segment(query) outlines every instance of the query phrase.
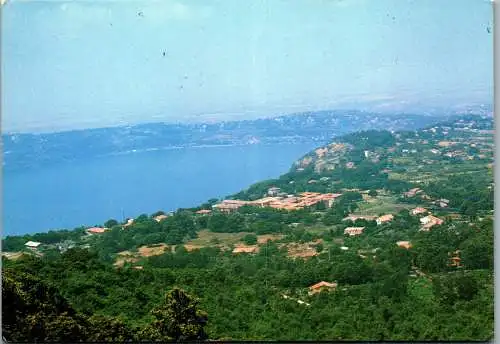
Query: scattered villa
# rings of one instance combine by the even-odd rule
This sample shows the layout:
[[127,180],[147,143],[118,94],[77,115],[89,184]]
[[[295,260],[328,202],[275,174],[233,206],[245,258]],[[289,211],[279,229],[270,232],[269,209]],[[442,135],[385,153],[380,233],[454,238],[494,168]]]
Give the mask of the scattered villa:
[[29,241],[25,243],[25,245],[28,249],[35,250],[42,244],[39,242]]
[[238,254],[239,253],[256,253],[259,251],[259,247],[256,245],[252,246],[248,246],[240,245],[242,246],[238,246],[233,249],[232,253]]
[[460,250],[456,250],[455,252],[448,254],[452,257],[450,257],[450,262],[448,265],[448,266],[457,267],[461,267],[461,259],[459,255],[460,254]]
[[421,224],[423,225],[421,229],[423,231],[429,231],[433,226],[438,225],[440,225],[445,221],[432,215],[430,215],[420,219]]
[[402,248],[409,249],[412,247],[411,243],[408,241],[399,241],[395,244],[397,244],[397,246]]
[[449,203],[449,200],[445,199],[440,199],[436,201],[436,204],[442,208],[448,207]]
[[338,285],[336,282],[332,283],[321,281],[309,287],[309,295],[311,295],[319,293],[322,291],[327,290],[334,290],[336,289]]
[[276,187],[273,187],[269,188],[267,193],[269,197],[270,196],[277,196],[280,191],[281,191],[280,188]]
[[392,221],[394,218],[395,217],[391,214],[386,214],[381,216],[376,219],[377,225],[379,225],[388,222]]
[[404,193],[404,196],[408,198],[410,198],[416,196],[417,194],[423,192],[421,191],[424,191],[419,188],[414,188],[412,189],[411,189],[407,192]]
[[168,217],[167,215],[163,214],[156,216],[154,218],[155,221],[160,222]]
[[134,220],[135,219],[128,219],[126,224],[123,225],[124,229],[125,228],[133,224]]
[[414,215],[423,214],[427,212],[427,210],[426,209],[421,207],[416,207],[418,208],[415,208],[411,210],[411,214]]
[[96,234],[101,234],[108,230],[107,228],[95,227],[90,227],[92,228],[88,228],[86,231],[89,235]]
[[348,227],[344,229],[344,233],[345,235],[354,236],[362,234],[365,228],[366,227]]
[[211,214],[211,210],[206,209],[202,209],[197,211],[196,210],[196,214],[205,215]]

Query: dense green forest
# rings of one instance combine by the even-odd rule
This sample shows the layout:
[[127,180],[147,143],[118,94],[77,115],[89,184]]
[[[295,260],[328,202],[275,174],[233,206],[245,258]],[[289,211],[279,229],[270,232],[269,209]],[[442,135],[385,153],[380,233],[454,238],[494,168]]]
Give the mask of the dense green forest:
[[[255,184],[230,198],[252,201],[266,196],[271,187],[279,188],[281,193],[294,195],[305,191],[342,194],[330,208],[320,204],[293,211],[245,205],[230,213],[214,210],[208,214],[196,213],[201,209],[211,209],[219,200],[210,200],[196,208],[177,210],[159,221],[155,218],[164,212],[139,215],[128,227],[112,219],[103,225],[110,229],[98,235],[88,235],[85,228],[3,238],[2,245],[4,254],[2,286],[4,337],[13,341],[95,341],[211,339],[287,340],[489,340],[493,334],[493,189],[491,168],[492,154],[492,136],[482,132],[492,128],[491,120],[473,116],[412,132],[365,131],[336,138],[324,151],[311,152],[295,163],[289,172],[275,179]],[[334,291],[309,295],[309,287],[320,281],[335,281],[338,285]],[[422,231],[422,218],[429,213],[443,221]],[[350,236],[343,234],[345,229],[352,226],[365,227],[361,235]],[[40,248],[33,250],[23,248],[28,240],[41,242]],[[374,218],[392,213],[392,221],[377,224]],[[234,248],[242,246],[258,248],[250,253],[235,253]],[[348,215],[373,216],[363,219],[345,220]],[[426,208],[421,216],[411,212],[416,206]],[[411,242],[407,248],[397,242]]]

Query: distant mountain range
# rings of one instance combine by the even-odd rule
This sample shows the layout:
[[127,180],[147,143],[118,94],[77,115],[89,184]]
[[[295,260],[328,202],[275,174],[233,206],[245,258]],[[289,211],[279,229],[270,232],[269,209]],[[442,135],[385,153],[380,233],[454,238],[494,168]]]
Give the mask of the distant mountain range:
[[329,141],[335,136],[354,131],[372,129],[401,130],[414,130],[456,116],[450,115],[384,114],[359,111],[321,111],[317,112],[307,112],[263,119],[239,121],[226,121],[215,123],[180,124],[152,123],[128,126],[48,133],[30,134],[2,134],[3,148],[3,165],[8,168],[19,168],[30,167],[57,162],[144,151],[211,145],[234,145],[318,142],[318,145]]

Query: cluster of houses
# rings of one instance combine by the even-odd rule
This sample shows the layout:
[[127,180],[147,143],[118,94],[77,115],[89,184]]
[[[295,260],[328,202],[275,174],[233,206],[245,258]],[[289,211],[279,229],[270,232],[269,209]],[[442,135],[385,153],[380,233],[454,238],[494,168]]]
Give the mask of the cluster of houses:
[[421,225],[422,223],[421,231],[430,231],[430,230],[433,226],[440,225],[445,221],[441,219],[432,215],[428,215],[428,216],[423,217],[420,219]]
[[[420,218],[421,227],[420,231],[429,231],[434,226],[443,224],[445,221],[431,214],[427,209],[420,207],[416,207],[410,211],[410,214],[414,216],[421,215],[427,215]],[[392,214],[388,214],[377,217],[376,216],[358,215],[351,215],[343,219],[343,222],[349,220],[353,222],[357,220],[376,221],[377,225],[380,225],[391,221],[395,218]],[[366,227],[346,227],[344,230],[344,235],[353,236],[361,235],[364,231]]]
[[[430,201],[433,199],[426,194],[425,194],[423,190],[419,188],[413,188],[403,193],[403,197],[408,198],[412,198],[418,195],[423,199],[426,200]],[[449,206],[450,201],[447,199],[442,198],[431,202],[433,204],[442,208],[445,208]]]
[[[433,226],[440,225],[444,223],[444,220],[441,219],[431,214],[427,209],[420,207],[416,207],[409,212],[414,216],[419,215],[423,215],[427,214],[427,215],[420,218],[420,223],[422,224],[421,231],[429,231]],[[438,200],[438,202],[443,203],[444,203],[446,207],[449,201],[447,200]]]
[[[493,152],[492,144],[489,143],[490,138],[486,136],[477,136],[469,138],[458,138],[453,141],[449,140],[438,141],[435,147],[429,149],[427,150],[437,156],[443,156],[463,160],[486,159],[489,153]],[[475,123],[471,122],[467,123],[454,123],[462,128],[455,127],[454,130],[459,131],[466,131],[480,135],[491,135],[495,132],[492,130],[483,130],[472,128]],[[422,130],[425,132],[436,134],[438,132],[446,136],[452,128],[450,127],[443,126]],[[467,150],[466,146],[479,149],[479,154],[472,154]],[[416,150],[403,149],[401,153],[416,153]],[[406,139],[406,144],[414,145],[416,140]],[[429,140],[417,140],[421,144],[429,144]],[[433,164],[432,160],[425,163]],[[402,143],[396,143],[397,147]]]
[[410,198],[414,197],[418,194],[422,194],[423,192],[424,191],[419,188],[413,188],[408,191],[402,194],[406,198]]
[[314,192],[303,192],[296,195],[286,195],[286,197],[278,196],[272,196],[266,197],[252,201],[236,200],[225,200],[220,203],[213,206],[213,208],[223,212],[230,213],[246,205],[261,207],[267,207],[284,210],[297,210],[323,203],[327,207],[331,207],[336,199],[342,195],[340,194],[327,193],[325,194]]
[[[360,215],[352,215],[352,214],[343,219],[343,221],[350,221],[354,222],[357,220],[376,221],[377,225],[380,225],[391,221],[395,218],[392,214],[388,214],[377,217],[378,216]],[[347,227],[343,230],[345,235],[354,236],[361,235],[364,231],[365,227]]]

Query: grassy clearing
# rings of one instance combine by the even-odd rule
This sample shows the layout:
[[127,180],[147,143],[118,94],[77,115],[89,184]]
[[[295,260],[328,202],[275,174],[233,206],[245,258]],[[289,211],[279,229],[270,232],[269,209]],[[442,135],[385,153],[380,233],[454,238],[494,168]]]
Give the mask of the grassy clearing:
[[395,213],[400,211],[400,210],[413,208],[416,205],[405,204],[397,202],[397,198],[392,196],[380,196],[375,199],[368,202],[360,202],[358,210],[354,213],[357,215],[368,215],[375,216],[382,213]]
[[392,159],[394,164],[408,165],[406,166],[410,165],[410,166],[415,164],[415,161],[414,163],[415,158],[413,157],[396,157]]
[[320,224],[315,224],[314,226],[310,227],[305,227],[306,231],[312,234],[321,234],[325,232],[327,232],[331,229],[335,229],[335,227],[333,226],[328,226]]
[[418,298],[425,300],[430,300],[434,297],[432,287],[432,282],[428,279],[424,277],[420,277],[412,279],[409,282],[409,293]]
[[228,233],[215,233],[208,230],[203,230],[198,232],[198,237],[187,242],[186,244],[190,245],[201,246],[212,246],[218,244],[233,245],[241,241],[244,236],[248,234],[253,234],[248,232]]

